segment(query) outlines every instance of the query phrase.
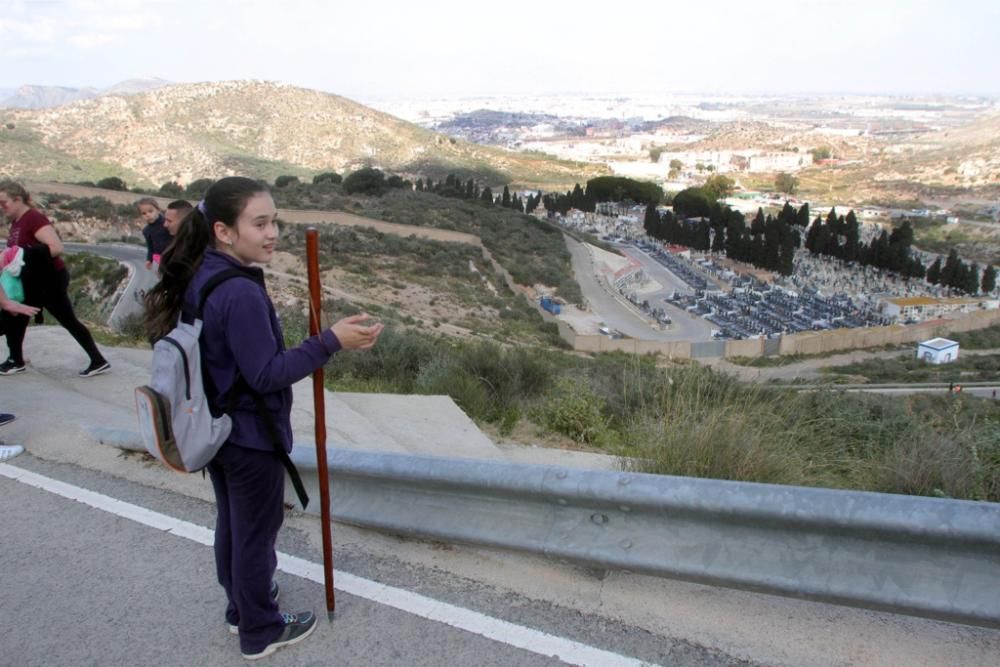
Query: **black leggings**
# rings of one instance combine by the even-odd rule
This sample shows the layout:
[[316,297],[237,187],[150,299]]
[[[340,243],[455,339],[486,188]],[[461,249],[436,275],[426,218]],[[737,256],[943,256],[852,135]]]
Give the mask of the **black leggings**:
[[[31,304],[45,308],[73,337],[89,356],[92,363],[104,362],[104,359],[88,329],[77,319],[68,295],[69,274],[67,270],[57,271],[57,288],[53,293],[47,294],[41,303]],[[16,315],[3,311],[2,329],[5,333],[10,359],[19,365],[23,365],[23,343],[30,317],[23,315]]]

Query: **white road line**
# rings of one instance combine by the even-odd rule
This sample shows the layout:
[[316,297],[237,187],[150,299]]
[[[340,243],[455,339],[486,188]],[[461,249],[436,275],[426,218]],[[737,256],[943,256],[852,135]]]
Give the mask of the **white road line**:
[[[442,623],[504,644],[549,657],[554,657],[567,664],[591,667],[656,667],[652,664],[489,616],[484,614],[340,571],[335,571],[334,579],[337,590],[424,618]],[[0,475],[34,487],[206,546],[212,546],[214,532],[201,526],[7,464],[0,464]],[[278,570],[321,584],[324,582],[322,565],[278,551]]]

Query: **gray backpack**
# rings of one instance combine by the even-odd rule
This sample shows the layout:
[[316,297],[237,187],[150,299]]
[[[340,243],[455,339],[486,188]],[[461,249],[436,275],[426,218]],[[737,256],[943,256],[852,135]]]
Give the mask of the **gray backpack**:
[[225,280],[246,275],[237,270],[226,270],[213,275],[200,292],[197,309],[188,323],[183,316],[174,329],[154,344],[150,384],[136,388],[134,392],[140,432],[147,451],[172,469],[181,472],[194,472],[206,467],[231,433],[232,424],[229,415],[212,416],[204,389],[199,344],[202,327],[202,309],[210,293]]

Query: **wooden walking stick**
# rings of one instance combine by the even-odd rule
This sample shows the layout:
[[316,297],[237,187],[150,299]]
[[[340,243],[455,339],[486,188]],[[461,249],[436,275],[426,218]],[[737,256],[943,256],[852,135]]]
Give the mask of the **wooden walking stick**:
[[[315,441],[319,482],[326,603],[328,618],[332,622],[335,607],[330,506],[330,493],[326,446],[325,406],[324,393],[323,368],[321,367],[312,373],[315,417]],[[318,231],[311,226],[306,232],[307,266],[309,290],[309,332],[311,336],[319,335],[321,328],[321,292],[318,257]]]

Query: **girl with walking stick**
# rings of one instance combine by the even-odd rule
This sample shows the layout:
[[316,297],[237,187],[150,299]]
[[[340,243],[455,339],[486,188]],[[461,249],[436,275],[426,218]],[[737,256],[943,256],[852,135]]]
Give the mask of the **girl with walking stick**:
[[[279,612],[273,576],[276,568],[275,539],[283,520],[284,468],[274,443],[277,438],[285,452],[292,450],[291,385],[325,364],[340,349],[369,349],[377,342],[382,324],[365,324],[368,314],[345,318],[294,348],[285,350],[281,328],[264,283],[263,271],[253,265],[271,261],[278,241],[275,205],[265,185],[247,178],[231,177],[218,180],[182,223],[173,243],[163,254],[160,282],[146,296],[146,323],[151,339],[156,340],[172,329],[180,316],[188,316],[201,306],[203,324],[200,345],[206,393],[214,414],[225,412],[232,417],[232,433],[208,467],[217,500],[215,552],[218,579],[227,596],[225,620],[238,635],[244,659],[258,659],[305,638],[315,629],[316,617],[312,611],[291,614]],[[236,269],[241,275],[218,284],[202,306],[198,302],[200,291],[214,275]]]

